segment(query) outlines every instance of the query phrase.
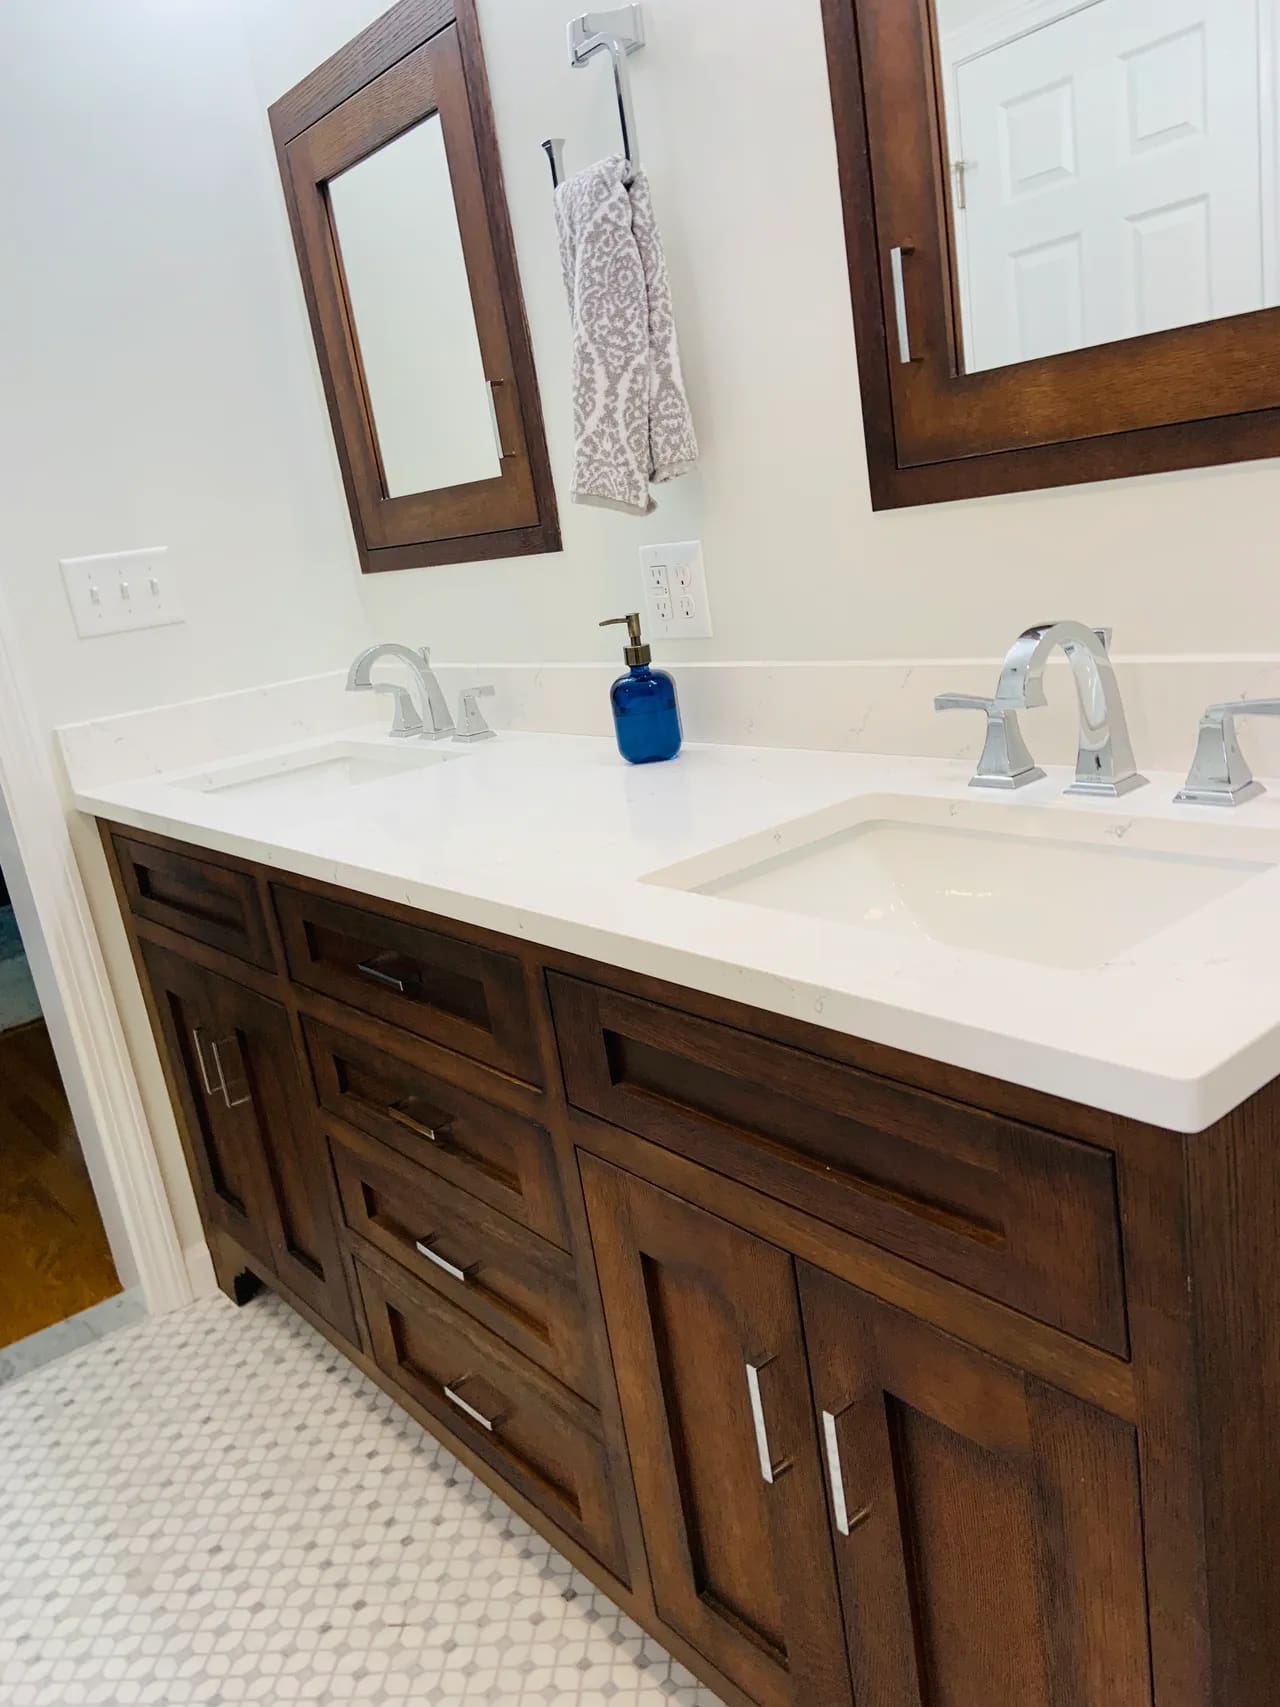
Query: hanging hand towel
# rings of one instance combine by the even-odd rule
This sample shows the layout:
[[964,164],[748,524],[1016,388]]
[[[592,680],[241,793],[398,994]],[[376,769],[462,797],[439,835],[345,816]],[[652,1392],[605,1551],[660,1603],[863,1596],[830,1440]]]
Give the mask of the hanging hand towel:
[[574,501],[644,515],[654,508],[648,486],[674,479],[695,467],[699,453],[682,373],[665,258],[645,173],[616,156],[569,179],[557,191],[556,206],[573,329],[576,455]]

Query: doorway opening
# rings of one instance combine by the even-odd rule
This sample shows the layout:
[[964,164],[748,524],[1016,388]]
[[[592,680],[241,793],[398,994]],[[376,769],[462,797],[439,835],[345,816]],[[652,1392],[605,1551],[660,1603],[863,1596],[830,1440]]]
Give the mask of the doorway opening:
[[[0,864],[0,1380],[96,1337],[94,1310],[122,1293],[121,1283],[44,1014],[32,962],[39,948],[26,942],[10,888],[22,893],[22,874],[13,870],[13,842],[6,834],[7,870]],[[39,929],[33,919],[27,919],[28,931]]]

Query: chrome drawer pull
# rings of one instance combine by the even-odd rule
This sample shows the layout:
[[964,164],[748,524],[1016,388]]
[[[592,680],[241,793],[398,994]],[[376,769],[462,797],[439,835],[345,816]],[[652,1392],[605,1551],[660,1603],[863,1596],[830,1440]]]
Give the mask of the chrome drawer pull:
[[405,980],[380,968],[373,959],[357,963],[357,971],[366,978],[401,995],[407,994],[407,986]]
[[420,1099],[412,1095],[389,1106],[388,1111],[396,1121],[417,1135],[437,1144],[448,1135],[453,1120],[447,1116],[428,1121],[419,1120],[410,1112],[410,1107]]
[[452,1384],[445,1384],[443,1388],[444,1395],[452,1404],[489,1433],[494,1433],[498,1424],[503,1420],[501,1415],[490,1418],[468,1403],[456,1390],[472,1377],[468,1375],[460,1378]]
[[851,1517],[848,1508],[837,1429],[838,1417],[825,1409],[822,1413],[823,1430],[836,1527],[841,1535],[848,1537],[871,1516],[871,1506],[866,1506]]
[[465,1267],[453,1264],[433,1249],[434,1239],[415,1240],[415,1248],[420,1255],[454,1279],[467,1285],[479,1266],[475,1262]]
[[771,1357],[748,1361],[745,1368],[761,1475],[766,1484],[773,1485],[792,1466],[789,1459],[774,1461],[770,1446],[759,1375],[776,1360]]
[[247,1078],[242,1072],[241,1079],[246,1085],[245,1094],[233,1100],[230,1093],[227,1077],[220,1053],[221,1048],[235,1045],[235,1040],[229,1038],[211,1044],[211,1050],[220,1078],[220,1090],[227,1108],[231,1110],[250,1103],[252,1095],[247,1087]]

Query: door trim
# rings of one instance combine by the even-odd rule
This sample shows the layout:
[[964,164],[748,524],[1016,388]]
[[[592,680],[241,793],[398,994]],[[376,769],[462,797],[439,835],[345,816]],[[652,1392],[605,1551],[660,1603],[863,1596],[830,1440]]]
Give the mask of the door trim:
[[151,1315],[166,1313],[189,1303],[196,1296],[159,1166],[156,1150],[73,844],[70,817],[57,776],[52,733],[41,733],[30,709],[34,702],[10,638],[17,633],[9,600],[0,591],[0,785],[52,971],[59,1012],[46,1016],[113,1251],[126,1287],[135,1273]]

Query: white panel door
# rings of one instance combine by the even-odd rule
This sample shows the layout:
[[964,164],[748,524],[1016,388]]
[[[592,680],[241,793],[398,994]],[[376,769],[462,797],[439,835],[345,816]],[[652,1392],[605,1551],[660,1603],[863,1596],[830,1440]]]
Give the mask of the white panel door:
[[1263,286],[1262,114],[1259,0],[1097,0],[1083,8],[957,66],[952,82],[952,135],[964,161],[964,208],[958,210],[967,371],[980,370],[1268,306]]

